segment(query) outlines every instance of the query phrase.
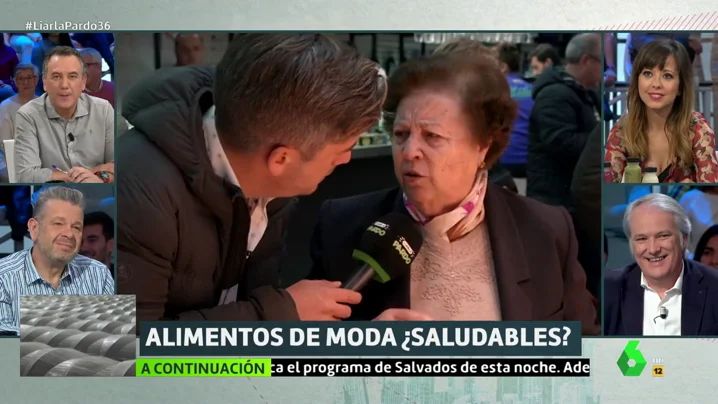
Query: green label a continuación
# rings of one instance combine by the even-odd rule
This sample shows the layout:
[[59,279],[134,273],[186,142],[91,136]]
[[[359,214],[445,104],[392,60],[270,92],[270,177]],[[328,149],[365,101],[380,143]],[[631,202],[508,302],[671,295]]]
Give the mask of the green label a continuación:
[[156,359],[138,359],[136,363],[136,373],[137,377],[271,377],[271,359],[173,359]]

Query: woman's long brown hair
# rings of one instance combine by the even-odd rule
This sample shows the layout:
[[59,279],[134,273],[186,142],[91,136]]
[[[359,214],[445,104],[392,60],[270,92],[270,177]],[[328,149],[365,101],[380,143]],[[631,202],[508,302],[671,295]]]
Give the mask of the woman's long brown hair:
[[648,138],[647,131],[648,127],[646,107],[639,95],[638,84],[640,76],[646,70],[651,70],[657,67],[662,70],[668,58],[672,55],[678,68],[679,87],[678,94],[667,119],[665,128],[668,135],[670,155],[679,157],[681,168],[687,168],[693,165],[692,137],[690,132],[695,92],[692,66],[687,51],[684,46],[675,40],[667,39],[657,39],[642,47],[637,56],[632,68],[631,81],[628,93],[628,113],[622,124],[622,131],[624,135],[624,143],[629,157],[639,157],[644,161],[648,156]]

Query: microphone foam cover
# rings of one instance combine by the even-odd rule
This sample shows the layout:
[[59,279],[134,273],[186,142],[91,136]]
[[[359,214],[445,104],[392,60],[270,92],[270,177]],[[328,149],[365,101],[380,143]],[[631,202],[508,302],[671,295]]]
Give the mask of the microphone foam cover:
[[419,225],[406,215],[396,213],[392,213],[380,218],[367,228],[353,253],[354,258],[372,267],[376,273],[375,280],[384,283],[408,273],[411,264],[416,257],[423,244],[423,237]]

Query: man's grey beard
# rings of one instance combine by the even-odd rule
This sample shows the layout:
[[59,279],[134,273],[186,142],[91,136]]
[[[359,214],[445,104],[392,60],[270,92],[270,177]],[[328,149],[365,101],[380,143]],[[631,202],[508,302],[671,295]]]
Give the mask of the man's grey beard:
[[52,249],[48,250],[41,245],[38,245],[40,252],[48,258],[51,262],[56,263],[60,263],[66,265],[74,259],[77,253],[73,252],[68,254],[67,253],[68,257],[64,257],[58,256],[53,253]]

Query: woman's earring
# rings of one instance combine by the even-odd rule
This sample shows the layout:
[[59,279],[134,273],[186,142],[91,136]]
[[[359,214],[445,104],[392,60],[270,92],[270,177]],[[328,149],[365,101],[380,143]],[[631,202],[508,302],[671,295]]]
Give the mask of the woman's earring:
[[486,164],[483,160],[480,164],[480,167],[478,168],[483,169],[486,165]]

